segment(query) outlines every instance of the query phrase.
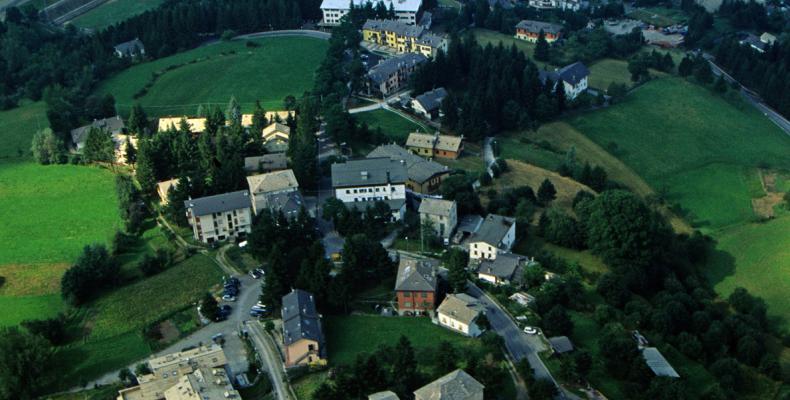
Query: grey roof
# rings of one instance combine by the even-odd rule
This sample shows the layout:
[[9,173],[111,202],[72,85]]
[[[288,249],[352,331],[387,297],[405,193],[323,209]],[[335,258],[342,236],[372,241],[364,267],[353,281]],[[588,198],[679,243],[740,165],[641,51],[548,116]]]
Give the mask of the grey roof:
[[118,116],[113,117],[95,120],[90,124],[71,130],[70,133],[72,141],[75,145],[80,145],[84,143],[91,128],[97,128],[105,130],[113,134],[121,133],[125,129],[125,125],[122,119]]
[[389,20],[369,19],[363,24],[363,29],[370,30],[393,32],[399,35],[414,37],[418,37],[426,31],[422,26],[414,25],[409,25],[403,22],[396,20]]
[[431,32],[425,32],[418,38],[416,40],[417,43],[435,48],[443,47],[445,42],[447,40],[445,36],[438,35]]
[[198,216],[246,208],[251,208],[251,198],[247,190],[238,191],[192,199],[184,201],[184,204],[187,209],[191,209],[194,216]]
[[553,350],[557,353],[563,353],[571,351],[574,349],[573,344],[567,336],[560,336],[554,337],[548,339]]
[[414,392],[415,396],[415,400],[460,400],[483,399],[484,386],[463,370],[458,369],[420,388]]
[[316,308],[314,296],[310,293],[306,291],[298,289],[294,289],[282,298],[282,315],[284,338],[285,345],[289,345],[303,339],[313,340],[320,343],[320,352],[326,351],[323,345],[324,339],[320,317]]
[[457,231],[462,232],[473,234],[479,230],[481,225],[484,220],[482,216],[469,214],[471,215],[465,215],[460,218],[458,224]]
[[511,226],[515,224],[515,220],[514,218],[493,214],[489,214],[483,221],[479,228],[470,239],[471,242],[484,242],[494,247],[498,247],[508,232]]
[[432,13],[428,11],[423,11],[422,15],[419,21],[419,25],[425,28],[426,29],[430,29],[433,21],[432,22],[432,17],[433,17]]
[[368,396],[368,400],[399,400],[399,398],[394,392],[390,391],[382,391],[384,392],[380,392],[372,394]]
[[750,34],[745,38],[743,39],[738,43],[743,44],[747,44],[760,50],[763,51],[768,47],[768,44],[762,41],[756,36],[752,34]]
[[373,67],[368,72],[368,76],[374,83],[379,84],[387,80],[391,76],[403,68],[410,66],[415,66],[427,61],[427,57],[421,54],[415,53],[406,53],[401,55],[391,58],[385,60]]
[[388,183],[397,184],[404,184],[408,177],[405,165],[397,161],[392,160],[383,156],[382,158],[367,158],[354,160],[350,160],[344,163],[335,163],[331,165],[332,184],[334,188],[345,187],[384,185]]
[[447,91],[442,87],[440,87],[424,93],[416,97],[414,100],[420,104],[422,108],[429,112],[436,110],[440,107],[442,102],[447,95]]
[[272,194],[268,194],[264,195],[266,204],[269,209],[273,211],[281,211],[284,215],[288,217],[297,215],[303,206],[304,200],[301,194],[298,190],[287,192],[280,192]]
[[269,172],[288,168],[287,167],[287,158],[285,153],[271,153],[260,156],[248,157],[244,158],[245,166],[245,170],[252,172],[256,172],[260,170],[264,172]]
[[581,62],[576,62],[555,71],[539,71],[539,79],[545,84],[547,78],[555,82],[561,79],[562,80],[574,86],[590,74],[589,69]]
[[668,377],[679,378],[680,376],[663,356],[657,348],[653,347],[647,347],[642,350],[642,356],[650,369],[658,376],[664,376]]
[[524,29],[528,31],[537,33],[543,30],[544,33],[556,34],[562,31],[563,27],[562,25],[552,23],[533,20],[521,20],[516,26],[517,29]]
[[415,182],[422,183],[427,181],[438,174],[449,173],[449,168],[433,161],[427,160],[415,154],[400,146],[392,144],[378,146],[370,152],[367,157],[373,159],[387,157],[394,161],[398,162],[403,161],[407,172],[408,179]]
[[458,294],[448,294],[438,308],[438,312],[450,316],[456,320],[466,324],[470,324],[475,321],[475,320],[484,308],[477,299],[464,293]]
[[126,56],[130,56],[136,54],[145,52],[145,48],[142,42],[137,38],[132,40],[118,44],[119,45],[114,46],[114,49],[119,52]]
[[400,210],[404,205],[407,199],[389,199],[387,200],[371,200],[351,202],[346,204],[347,207],[363,212],[369,207],[374,207],[377,202],[382,202],[388,205],[391,211]]
[[436,260],[418,260],[405,258],[401,258],[399,262],[398,271],[396,281],[395,291],[436,291],[437,285],[436,264]]
[[419,208],[419,213],[422,214],[438,215],[443,216],[449,218],[453,210],[455,205],[455,201],[431,198],[427,197],[423,198]]
[[507,253],[497,254],[496,259],[479,259],[479,264],[476,272],[497,277],[504,280],[511,280],[519,277],[516,273],[520,266],[527,261],[526,257],[515,254]]

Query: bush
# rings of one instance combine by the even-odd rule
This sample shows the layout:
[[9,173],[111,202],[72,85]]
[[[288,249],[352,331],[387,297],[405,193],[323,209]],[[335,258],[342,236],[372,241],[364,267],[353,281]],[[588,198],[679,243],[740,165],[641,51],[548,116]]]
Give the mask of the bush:
[[115,284],[118,280],[120,267],[103,245],[97,244],[84,247],[82,253],[77,260],[64,274],[61,280],[61,293],[64,300],[72,305],[79,305],[83,303],[102,289]]
[[63,314],[59,314],[57,317],[43,320],[26,320],[21,322],[21,325],[32,334],[41,336],[47,340],[53,345],[61,345],[65,343],[67,338],[66,329],[66,319]]
[[228,41],[237,36],[237,35],[236,31],[229,29],[230,30],[225,30],[221,35],[221,40],[226,41]]

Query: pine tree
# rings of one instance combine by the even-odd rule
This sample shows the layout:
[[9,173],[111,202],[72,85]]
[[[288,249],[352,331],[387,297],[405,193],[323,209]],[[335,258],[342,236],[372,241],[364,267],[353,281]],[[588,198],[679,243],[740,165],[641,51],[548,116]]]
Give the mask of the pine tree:
[[148,194],[154,193],[157,181],[155,164],[152,145],[146,138],[138,143],[139,149],[137,156],[136,175],[137,179],[140,184],[143,193]]
[[538,200],[541,204],[546,205],[556,198],[556,190],[554,186],[547,177],[541,184],[538,190],[537,195]]
[[678,67],[678,72],[679,76],[684,77],[686,77],[692,74],[693,70],[693,63],[691,59],[687,56],[681,60],[681,61]]
[[125,151],[125,156],[127,164],[129,164],[133,165],[136,163],[137,155],[137,151],[133,144],[132,143],[130,138],[127,138],[124,151]]
[[89,130],[83,151],[84,158],[89,162],[112,162],[114,159],[114,144],[110,133],[103,129],[93,127]]
[[236,126],[240,126],[242,118],[241,108],[235,97],[236,96],[231,96],[226,111],[226,115],[227,119],[231,125]]
[[140,104],[135,104],[131,110],[128,122],[128,126],[131,134],[135,134],[141,137],[145,137],[149,135],[149,123],[148,118],[145,112]]
[[539,61],[548,61],[550,57],[550,48],[549,44],[546,39],[544,31],[541,29],[538,36],[534,53],[534,58]]
[[465,252],[459,249],[452,249],[449,254],[447,263],[449,272],[448,273],[448,278],[449,284],[454,293],[462,293],[466,290],[469,274],[467,270],[468,256]]

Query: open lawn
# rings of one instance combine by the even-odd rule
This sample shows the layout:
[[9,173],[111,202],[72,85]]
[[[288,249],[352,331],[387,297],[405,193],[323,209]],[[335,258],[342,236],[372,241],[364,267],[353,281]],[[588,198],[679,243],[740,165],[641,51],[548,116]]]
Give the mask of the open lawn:
[[[253,109],[256,100],[260,100],[263,107],[269,111],[283,109],[283,99],[288,95],[300,96],[305,91],[311,89],[315,70],[321,61],[328,46],[326,41],[307,37],[276,37],[253,40],[257,47],[246,47],[247,41],[221,42],[132,67],[103,82],[97,90],[100,94],[109,93],[115,97],[117,109],[125,117],[136,102],[142,104],[149,116],[195,114],[200,104],[210,104],[219,106],[224,110],[231,96],[235,96],[245,113]],[[147,92],[140,92],[149,84]]]
[[313,394],[323,382],[327,380],[327,373],[323,370],[318,372],[312,373],[302,377],[292,382],[294,391],[298,400],[309,400],[313,398]]
[[737,226],[727,230],[716,236],[718,243],[716,251],[712,254],[706,270],[706,274],[718,293],[727,297],[738,285],[747,288],[751,293],[761,296],[767,303],[770,316],[780,318],[779,326],[790,330],[790,303],[787,296],[790,291],[790,231],[790,214],[764,223],[756,223]]
[[373,353],[379,346],[384,344],[394,346],[402,335],[406,336],[415,348],[428,347],[434,348],[442,341],[446,340],[458,346],[469,348],[477,345],[475,339],[468,338],[433,324],[428,318],[412,317],[347,316],[328,316],[325,324],[329,353],[328,357],[333,364],[352,364],[359,353]]
[[[529,255],[534,254],[539,250],[545,250],[571,263],[578,263],[582,271],[588,274],[595,275],[600,275],[610,271],[609,267],[599,257],[595,255],[589,250],[580,251],[556,245],[545,241],[541,238],[533,234],[528,234],[526,238],[517,242],[513,250],[515,254],[525,254]],[[596,283],[592,281],[589,283]]]
[[79,27],[83,28],[100,29],[124,20],[148,10],[157,7],[165,1],[163,0],[110,0],[80,16],[69,22]]
[[354,114],[354,118],[361,123],[365,122],[372,131],[381,128],[382,132],[391,140],[403,145],[405,143],[409,133],[417,131],[426,132],[428,131],[427,127],[419,123],[392,111],[381,109],[372,111]]
[[681,10],[661,7],[648,7],[650,8],[637,9],[626,15],[634,19],[640,20],[648,24],[660,27],[665,27],[681,23],[687,20],[685,13]]
[[219,283],[222,275],[221,271],[212,259],[205,255],[196,255],[159,274],[113,291],[89,304],[85,325],[88,331],[85,338],[67,346],[56,354],[55,364],[63,367],[64,374],[63,385],[68,386],[82,379],[89,380],[109,370],[118,368],[148,356],[152,350],[142,335],[142,328],[193,303],[212,286]]
[[493,46],[497,46],[501,43],[508,48],[513,45],[526,54],[529,58],[533,58],[534,50],[536,45],[533,43],[518,39],[512,36],[496,31],[481,28],[477,28],[473,30],[474,37],[481,46],[485,46],[489,44]]
[[627,61],[607,58],[596,62],[590,66],[589,86],[598,89],[607,90],[612,83],[623,84],[630,86],[634,83],[630,80],[631,75],[627,68],[628,64]]
[[[790,138],[754,109],[738,99],[726,100],[707,89],[678,78],[666,78],[652,81],[635,90],[621,103],[605,109],[579,115],[568,122],[603,148],[616,149],[617,156],[654,188],[658,190],[665,189],[671,202],[678,203],[689,212],[691,224],[711,231],[738,221],[733,215],[745,216],[750,212],[751,202],[725,202],[720,199],[733,196],[733,192],[744,198],[753,193],[755,184],[747,179],[735,186],[730,173],[718,173],[722,168],[738,172],[747,169],[746,177],[757,175],[747,172],[762,163],[781,168],[790,168]],[[697,201],[689,194],[700,189],[699,184],[704,181],[705,197]]]
[[32,137],[37,130],[47,128],[49,124],[46,114],[46,106],[43,101],[32,103],[24,103],[18,107],[5,111],[0,111],[0,160],[11,158],[31,157],[30,152]]
[[547,179],[554,185],[557,192],[556,199],[552,201],[551,206],[560,208],[567,213],[572,213],[572,205],[573,199],[579,191],[586,191],[591,193],[595,193],[595,191],[580,183],[551,171],[529,164],[520,161],[508,159],[507,161],[509,170],[493,181],[493,186],[499,192],[508,189],[524,186],[529,186],[536,192],[544,180]]
[[55,263],[71,262],[78,255],[83,246],[97,242],[107,242],[120,222],[112,175],[109,171],[95,167],[64,165],[43,166],[29,162],[0,164],[0,208],[6,217],[0,231],[0,276],[4,265],[15,264]]

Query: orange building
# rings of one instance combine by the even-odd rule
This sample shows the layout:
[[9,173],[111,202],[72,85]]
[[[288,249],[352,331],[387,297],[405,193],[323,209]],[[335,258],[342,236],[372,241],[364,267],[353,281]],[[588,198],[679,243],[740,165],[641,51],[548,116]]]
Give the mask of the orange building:
[[424,313],[433,314],[436,306],[437,292],[437,282],[438,278],[434,260],[418,260],[401,258],[399,265],[395,288],[398,305],[398,312],[402,315],[408,313],[419,314]]
[[521,20],[516,26],[516,33],[515,37],[518,39],[525,40],[531,42],[537,42],[540,32],[543,31],[547,42],[551,43],[560,39],[561,37],[562,26],[557,24],[531,20]]

